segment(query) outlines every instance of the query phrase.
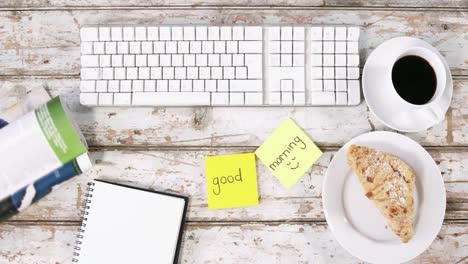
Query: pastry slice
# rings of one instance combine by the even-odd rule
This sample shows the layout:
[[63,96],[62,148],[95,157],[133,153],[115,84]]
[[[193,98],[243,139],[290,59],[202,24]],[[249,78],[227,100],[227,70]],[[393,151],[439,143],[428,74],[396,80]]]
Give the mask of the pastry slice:
[[371,200],[385,217],[391,230],[405,243],[409,241],[413,236],[414,214],[414,201],[413,197],[414,189],[415,174],[412,168],[399,158],[381,151],[363,146],[351,145],[347,154],[348,163],[357,176],[365,191],[365,195]]

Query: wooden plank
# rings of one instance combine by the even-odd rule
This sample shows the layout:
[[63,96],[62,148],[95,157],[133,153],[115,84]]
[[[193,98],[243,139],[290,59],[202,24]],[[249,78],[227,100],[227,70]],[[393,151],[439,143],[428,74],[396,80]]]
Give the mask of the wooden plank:
[[[13,220],[72,221],[79,221],[81,201],[87,188],[86,183],[95,178],[107,179],[113,181],[131,184],[139,187],[185,194],[191,197],[188,216],[189,221],[296,221],[305,220],[324,221],[321,199],[322,182],[329,163],[335,152],[327,150],[315,166],[290,190],[285,189],[259,161],[257,172],[259,185],[260,206],[222,210],[208,210],[205,176],[205,157],[211,155],[252,152],[254,148],[238,148],[234,149],[218,149],[194,151],[99,151],[91,154],[95,166],[86,174],[74,179],[42,200],[36,205],[16,216]],[[446,183],[447,197],[449,201],[453,201],[447,213],[447,219],[468,219],[467,197],[468,191],[468,158],[465,150],[459,151],[441,150],[437,149],[430,152],[439,165]]]
[[61,8],[104,7],[156,7],[187,6],[194,7],[217,6],[222,7],[231,6],[245,6],[254,7],[258,6],[281,7],[336,7],[340,8],[347,7],[383,7],[387,8],[394,7],[410,7],[414,8],[427,7],[452,8],[459,8],[468,7],[466,1],[458,0],[445,1],[441,0],[414,1],[408,0],[392,0],[388,1],[382,0],[369,0],[371,1],[355,0],[350,1],[342,0],[273,0],[258,0],[254,1],[244,0],[229,1],[225,0],[206,0],[202,1],[184,0],[171,1],[167,0],[150,0],[142,1],[132,0],[128,1],[122,0],[81,0],[77,1],[71,0],[24,0],[20,2],[13,0],[4,0],[1,6],[4,8],[14,8],[18,9],[27,8]]
[[[33,78],[17,79],[0,80],[0,109],[10,107],[32,89],[45,88],[53,95],[62,95],[72,110],[77,121],[91,146],[241,146],[259,146],[285,118],[292,117],[320,146],[340,146],[356,136],[374,130],[389,130],[370,113],[364,101],[357,107],[258,107],[233,108],[223,107],[147,108],[87,108],[79,105],[79,80],[75,79]],[[444,121],[430,129],[419,133],[408,133],[407,135],[425,146],[468,146],[468,78],[455,79],[454,94],[451,107]]]
[[358,25],[362,27],[362,37],[360,42],[361,64],[373,49],[385,40],[399,36],[410,36],[422,38],[436,47],[446,58],[454,75],[468,75],[468,56],[466,32],[467,25],[466,12],[450,11],[437,12],[415,11],[375,10],[371,11],[365,10],[348,9],[339,11],[326,9],[313,10],[249,9],[210,9],[132,10],[117,9],[118,10],[82,10],[29,11],[0,11],[0,62],[2,75],[78,75],[80,67],[79,28],[84,25],[95,24],[157,24],[162,23],[183,24],[337,24]]
[[[245,224],[189,224],[184,234],[181,253],[181,263],[336,263],[362,263],[343,249],[334,238],[327,226],[307,223],[279,224],[263,224],[259,223]],[[0,263],[71,263],[74,241],[77,234],[77,226],[63,225],[15,225],[1,224],[0,229]],[[466,263],[467,254],[464,248],[468,247],[468,239],[466,239],[468,224],[464,223],[443,225],[441,231],[428,250],[409,263]]]

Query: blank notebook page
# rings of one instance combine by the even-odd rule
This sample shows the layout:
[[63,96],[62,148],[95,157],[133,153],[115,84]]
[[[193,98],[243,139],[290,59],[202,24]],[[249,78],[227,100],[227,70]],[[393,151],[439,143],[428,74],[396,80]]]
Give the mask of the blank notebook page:
[[78,264],[113,263],[137,263],[141,264],[150,263],[175,263],[179,238],[182,228],[186,202],[186,198],[173,196],[94,180],[92,188],[89,206],[84,224],[81,243],[77,245],[80,249],[77,253]]

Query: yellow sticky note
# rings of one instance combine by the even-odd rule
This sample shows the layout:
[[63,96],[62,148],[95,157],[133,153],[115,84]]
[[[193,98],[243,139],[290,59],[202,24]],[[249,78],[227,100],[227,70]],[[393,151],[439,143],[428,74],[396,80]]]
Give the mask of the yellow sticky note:
[[229,208],[251,206],[258,204],[258,191],[255,155],[254,153],[241,154],[218,156],[210,156],[206,158],[206,169],[208,201],[208,205],[209,209]]
[[256,151],[255,153],[262,162],[279,180],[286,188],[291,188],[309,169],[321,156],[322,152],[295,122],[291,119],[286,119]]

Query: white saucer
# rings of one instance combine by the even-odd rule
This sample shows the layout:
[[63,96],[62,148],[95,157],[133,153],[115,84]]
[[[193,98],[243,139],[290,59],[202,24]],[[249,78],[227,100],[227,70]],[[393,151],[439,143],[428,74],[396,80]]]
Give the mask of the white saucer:
[[[402,52],[412,47],[423,47],[431,50],[440,57],[445,66],[447,79],[445,93],[436,101],[440,106],[445,114],[450,104],[453,91],[453,83],[451,74],[448,66],[445,60],[436,49],[426,42],[416,38],[408,37],[398,37],[386,41],[380,45],[371,53],[366,62],[363,70],[362,81],[363,93],[370,110],[374,113],[378,120],[387,126],[396,130],[404,132],[418,132],[429,128],[437,124],[436,120],[427,118],[427,112],[430,109],[396,109],[386,97],[382,95],[382,89],[393,89],[393,87],[387,87],[383,88],[382,85],[392,85],[392,83],[383,81],[387,78],[385,69],[389,67]],[[404,118],[397,118],[394,111],[403,111]]]
[[[444,183],[440,171],[432,158],[426,150],[414,141],[403,135],[391,132],[380,131],[363,134],[353,139],[341,148],[334,157],[327,170],[323,185],[323,206],[327,222],[337,241],[350,253],[361,260],[373,263],[399,263],[408,261],[416,257],[428,248],[439,232],[445,215],[446,197]],[[390,230],[385,228],[387,222],[372,202],[364,195],[364,191],[357,178],[347,163],[346,154],[351,143],[375,148],[399,157],[407,163],[414,169],[416,174],[415,189],[415,216],[414,237],[407,243],[402,243],[398,237]]]

